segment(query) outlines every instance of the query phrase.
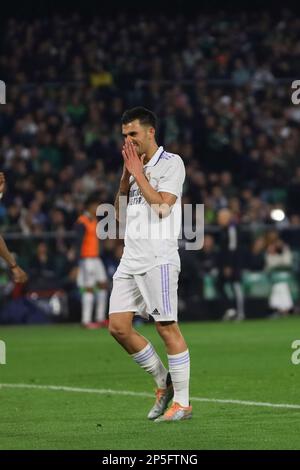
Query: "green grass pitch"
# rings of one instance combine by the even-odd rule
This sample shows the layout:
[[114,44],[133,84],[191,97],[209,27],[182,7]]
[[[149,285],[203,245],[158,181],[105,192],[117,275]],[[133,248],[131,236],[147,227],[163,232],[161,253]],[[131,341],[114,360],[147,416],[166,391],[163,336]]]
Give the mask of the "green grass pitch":
[[[178,423],[155,423],[147,420],[146,415],[154,400],[149,395],[155,390],[152,378],[138,367],[105,330],[86,331],[75,325],[15,327],[1,327],[0,339],[5,341],[7,352],[6,365],[0,365],[0,384],[51,385],[85,389],[96,389],[101,392],[37,388],[0,387],[0,449],[147,449],[181,450],[186,449],[300,449],[300,365],[293,365],[291,361],[293,340],[300,339],[300,319],[295,317],[277,320],[246,321],[241,323],[186,323],[181,325],[191,353],[191,393],[194,416],[192,420]],[[144,325],[138,330],[150,340],[166,361],[163,346],[153,325]],[[299,405],[294,408],[250,404],[217,402],[213,399]],[[203,402],[199,398],[210,399]],[[134,392],[131,396],[126,391]]]

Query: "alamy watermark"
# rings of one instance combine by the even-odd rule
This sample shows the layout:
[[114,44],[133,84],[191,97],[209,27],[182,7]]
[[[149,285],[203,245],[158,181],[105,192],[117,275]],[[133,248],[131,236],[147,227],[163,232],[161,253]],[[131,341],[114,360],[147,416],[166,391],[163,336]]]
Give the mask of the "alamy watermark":
[[0,104],[6,104],[6,85],[4,81],[0,80]]
[[0,365],[5,365],[6,363],[6,345],[4,341],[0,340]]
[[110,204],[102,204],[98,206],[96,214],[100,219],[97,225],[97,235],[100,240],[111,239],[127,239],[157,241],[183,239],[185,250],[199,250],[203,247],[204,235],[204,204],[184,204],[182,211],[180,203],[176,203],[170,208],[167,204],[157,205],[150,205],[141,203],[131,204],[127,204],[127,196],[119,196],[119,223],[116,219],[115,207]]
[[292,82],[292,86],[291,86],[294,91],[291,96],[291,100],[294,105],[299,105],[300,103],[300,80],[296,80]]
[[291,358],[291,362],[295,365],[299,365],[300,363],[300,340],[294,340],[292,343],[291,348],[295,350],[292,354]]

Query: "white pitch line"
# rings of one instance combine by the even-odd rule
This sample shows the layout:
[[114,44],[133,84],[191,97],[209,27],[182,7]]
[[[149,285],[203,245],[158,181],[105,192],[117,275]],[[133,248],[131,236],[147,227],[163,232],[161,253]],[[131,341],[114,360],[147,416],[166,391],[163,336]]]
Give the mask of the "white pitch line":
[[[44,390],[59,391],[83,393],[118,395],[140,397],[147,397],[152,398],[154,394],[143,392],[139,392],[105,389],[97,389],[73,387],[50,385],[19,384],[8,384],[0,383],[0,388],[29,389]],[[300,404],[290,404],[274,403],[262,402],[248,401],[229,399],[220,399],[196,397],[191,397],[192,401],[206,402],[210,403],[231,404],[250,406],[265,407],[289,409],[300,409]]]

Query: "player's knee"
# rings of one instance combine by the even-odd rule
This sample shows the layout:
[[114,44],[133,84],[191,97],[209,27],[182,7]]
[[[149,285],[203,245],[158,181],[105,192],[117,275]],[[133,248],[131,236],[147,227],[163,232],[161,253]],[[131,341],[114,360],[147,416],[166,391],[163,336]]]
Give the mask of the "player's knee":
[[123,325],[118,322],[109,321],[109,331],[110,333],[115,339],[120,340],[124,339],[128,336],[129,332],[129,331],[128,327]]
[[83,292],[93,293],[94,291],[94,287],[85,287]]
[[98,289],[103,290],[107,290],[108,288],[108,283],[106,282],[99,282],[97,285]]
[[164,341],[167,343],[178,340],[182,336],[180,331],[177,325],[178,324],[174,322],[170,323],[165,323],[161,322],[161,323],[156,324],[156,327],[158,332]]

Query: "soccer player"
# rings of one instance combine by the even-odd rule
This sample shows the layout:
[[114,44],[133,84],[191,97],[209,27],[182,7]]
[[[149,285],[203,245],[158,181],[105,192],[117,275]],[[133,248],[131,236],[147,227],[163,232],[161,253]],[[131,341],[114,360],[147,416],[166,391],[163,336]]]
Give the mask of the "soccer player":
[[[219,273],[217,283],[221,298],[227,308],[223,316],[223,320],[236,320],[240,321],[245,319],[243,291],[241,285],[241,267],[242,255],[240,243],[240,234],[232,213],[230,209],[224,208],[218,212],[218,223],[221,229],[220,232],[220,252],[218,258]],[[230,286],[234,299],[230,297],[226,290],[226,285]],[[234,302],[236,305],[236,310],[234,307]]]
[[[121,221],[122,211],[119,196],[127,197],[125,245],[123,255],[113,279],[113,287],[110,299],[109,315],[109,328],[110,332],[137,364],[153,376],[157,386],[155,403],[148,415],[149,419],[157,421],[176,421],[191,418],[192,410],[189,401],[189,386],[190,364],[189,351],[177,323],[177,290],[180,267],[180,259],[178,253],[178,236],[161,239],[136,237],[135,230],[130,230],[138,213],[142,227],[147,225],[151,211],[155,210],[161,224],[169,217],[176,204],[181,208],[181,198],[182,188],[185,177],[185,170],[183,162],[179,155],[169,153],[157,145],[155,137],[156,127],[156,115],[142,106],[126,111],[122,117],[122,132],[124,139],[122,154],[124,161],[123,171],[115,203],[117,221]],[[149,318],[150,314],[155,321],[156,329],[164,342],[168,358],[168,371],[150,342],[134,329],[132,323],[135,314]],[[173,403],[167,411],[168,404],[173,397]]]
[[[81,320],[82,326],[88,329],[93,329],[107,326],[106,314],[107,292],[108,287],[105,269],[102,261],[99,256],[99,239],[97,238],[96,229],[97,223],[96,212],[99,202],[93,194],[87,200],[85,205],[87,210],[78,218],[75,227],[77,234],[77,255],[79,266],[78,270],[77,283],[82,290],[82,316]],[[96,301],[96,309],[95,322],[92,321],[94,302],[94,292],[97,288]]]
[[[0,256],[5,260],[11,271],[14,282],[19,283],[25,283],[28,279],[27,275],[18,265],[15,260],[13,256],[8,249],[4,239],[0,235]],[[3,173],[0,173],[0,200],[2,197],[4,192],[5,186],[5,177]]]

